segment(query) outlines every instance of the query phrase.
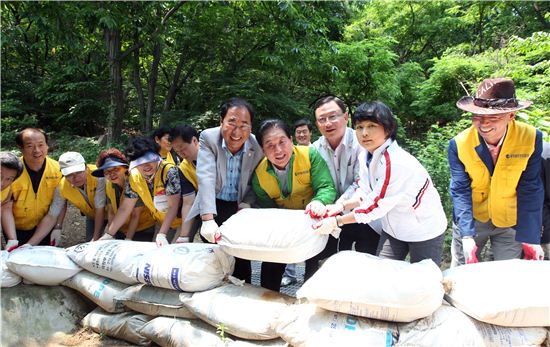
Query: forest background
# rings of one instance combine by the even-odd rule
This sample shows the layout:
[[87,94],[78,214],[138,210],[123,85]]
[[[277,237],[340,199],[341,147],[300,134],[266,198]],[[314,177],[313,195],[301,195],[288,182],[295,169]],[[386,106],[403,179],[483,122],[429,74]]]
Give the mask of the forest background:
[[492,77],[509,77],[515,81],[518,99],[533,100],[534,106],[518,114],[518,118],[536,126],[544,132],[547,141],[550,121],[550,1],[365,1],[317,2],[301,1],[237,2],[186,2],[19,2],[1,1],[1,150],[16,150],[14,138],[17,131],[30,126],[43,128],[50,136],[51,156],[56,159],[64,150],[80,151],[89,162],[95,162],[99,150],[113,146],[124,149],[130,137],[147,133],[161,125],[190,124],[199,130],[218,125],[220,103],[231,96],[242,96],[256,107],[255,129],[262,119],[278,117],[290,124],[302,117],[314,120],[311,103],[320,96],[331,93],[343,98],[352,113],[359,103],[368,100],[381,100],[390,106],[401,123],[397,141],[424,164],[438,189],[450,222],[449,174],[446,153],[449,138],[470,125],[469,117],[454,106],[461,96],[474,93],[481,79]]

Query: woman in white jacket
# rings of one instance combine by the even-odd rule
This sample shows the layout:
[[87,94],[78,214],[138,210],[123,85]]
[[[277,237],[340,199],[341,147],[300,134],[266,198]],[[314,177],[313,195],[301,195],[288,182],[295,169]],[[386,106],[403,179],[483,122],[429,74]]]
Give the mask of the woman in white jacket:
[[[383,228],[378,247],[377,254],[382,258],[402,260],[409,254],[412,263],[431,258],[437,265],[441,262],[444,234],[447,227],[447,220],[438,194],[427,171],[418,160],[400,147],[396,142],[397,122],[389,108],[383,102],[361,103],[352,118],[358,140],[363,149],[358,158],[360,166],[359,188],[351,198],[343,202],[327,206],[326,218],[313,226],[320,233],[332,233],[344,224],[359,223],[367,223],[380,218]],[[351,210],[349,214],[341,215],[344,210]]]

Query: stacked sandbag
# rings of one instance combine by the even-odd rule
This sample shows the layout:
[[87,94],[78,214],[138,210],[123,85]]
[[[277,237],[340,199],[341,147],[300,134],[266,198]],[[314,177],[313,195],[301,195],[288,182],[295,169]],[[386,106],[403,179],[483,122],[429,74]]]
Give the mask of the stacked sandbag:
[[84,270],[60,284],[76,290],[106,311],[112,313],[125,311],[125,308],[121,301],[117,300],[115,297],[123,292],[130,285],[101,276],[92,273]]
[[295,302],[294,298],[271,290],[247,284],[240,286],[227,284],[205,292],[195,293],[190,297],[182,297],[182,302],[196,316],[215,327],[223,324],[226,332],[241,338],[255,340],[277,339],[278,335],[271,327],[276,318],[287,307]]
[[120,302],[126,307],[131,310],[152,316],[163,316],[185,318],[196,318],[194,314],[189,311],[180,300],[180,295],[184,298],[192,296],[192,293],[183,293],[173,290],[155,287],[139,284],[128,288],[116,296],[116,300]]
[[529,347],[541,346],[546,337],[546,329],[539,327],[503,327],[492,325],[475,320],[450,305],[444,304],[430,316],[410,323],[398,325],[399,333],[399,339],[396,347],[421,347],[444,346],[479,347],[511,347],[518,346]]
[[82,319],[81,323],[83,327],[92,329],[96,333],[105,335],[119,339],[122,339],[136,345],[146,345],[150,344],[150,340],[139,333],[146,323],[150,321],[153,317],[133,312],[127,312],[111,314],[104,311],[100,308],[96,308]]
[[273,324],[274,329],[280,337],[294,347],[326,347],[343,346],[347,347],[380,346],[390,347],[394,345],[397,339],[397,324],[340,313],[325,310],[313,304],[302,304],[288,307]]
[[137,280],[128,275],[139,258],[145,253],[153,250],[157,248],[156,244],[151,242],[143,242],[120,240],[102,241],[88,242],[71,247],[67,249],[68,256],[75,262],[85,269],[93,273],[128,284],[137,284]]
[[11,287],[15,286],[21,282],[22,278],[18,275],[10,271],[7,266],[7,260],[10,253],[5,250],[0,251],[1,257],[0,261],[1,273],[1,278],[0,287],[4,288]]
[[19,248],[11,252],[6,262],[8,269],[21,277],[31,283],[52,286],[57,285],[81,271],[82,269],[68,257],[64,249],[50,246],[29,246],[31,247]]
[[141,335],[146,337],[162,347],[199,347],[203,346],[214,347],[231,347],[264,346],[281,347],[288,346],[283,340],[279,339],[250,342],[239,340],[232,336],[227,334],[221,326],[217,328],[211,326],[199,320],[187,320],[179,318],[159,317],[147,323],[140,331]]
[[324,249],[328,240],[328,235],[319,235],[312,231],[311,225],[315,222],[301,210],[273,209],[254,209],[248,208],[240,211],[226,220],[218,230],[222,236],[218,243],[226,253],[244,259],[281,263],[299,263],[315,256]]
[[323,265],[297,292],[297,298],[305,298],[325,309],[375,319],[397,322],[408,322],[428,316],[434,312],[442,303],[444,293],[441,272],[437,265],[429,259],[413,264],[403,261],[383,259],[368,254],[351,251],[344,251],[331,256]]
[[511,327],[535,327],[550,326],[550,261],[530,261],[514,259],[513,260],[495,261],[470,264],[449,269],[444,272],[444,279],[446,291],[445,299],[454,306],[470,316],[480,321],[492,324]]
[[224,280],[233,273],[235,259],[233,257],[223,252],[218,245],[199,243],[181,243],[168,245],[146,253],[135,262],[131,272],[127,274],[141,283],[168,289],[191,292],[207,290],[221,285]]

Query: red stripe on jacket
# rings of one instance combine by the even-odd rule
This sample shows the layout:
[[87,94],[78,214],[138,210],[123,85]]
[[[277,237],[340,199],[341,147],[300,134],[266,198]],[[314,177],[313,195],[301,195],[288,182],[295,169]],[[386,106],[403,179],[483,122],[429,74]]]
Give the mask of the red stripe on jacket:
[[390,157],[387,151],[387,149],[384,153],[384,156],[386,160],[386,163],[385,178],[380,194],[376,197],[371,205],[365,209],[355,209],[355,213],[362,213],[366,214],[371,212],[373,210],[378,207],[378,201],[383,198],[384,198],[389,182],[391,174],[391,166]]

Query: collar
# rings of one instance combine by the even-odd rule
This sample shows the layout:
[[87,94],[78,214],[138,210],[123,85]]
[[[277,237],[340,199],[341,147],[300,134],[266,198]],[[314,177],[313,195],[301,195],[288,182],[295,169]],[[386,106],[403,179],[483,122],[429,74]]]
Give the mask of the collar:
[[238,156],[245,152],[247,152],[250,146],[249,141],[249,139],[246,140],[242,148],[235,154],[231,153],[231,152],[228,148],[224,138],[222,136],[222,148],[228,153],[232,156]]
[[[346,127],[346,130],[342,139],[336,148],[337,148],[343,145],[347,147],[353,147],[353,144],[355,136],[354,131],[352,128]],[[332,148],[325,137],[326,136],[321,136],[319,139],[321,146],[327,149],[332,151]]]
[[[487,148],[496,147],[500,147],[503,143],[504,140],[507,133],[508,127],[506,127],[505,132],[497,144],[498,145],[491,145],[486,142],[484,138],[480,135],[481,138],[487,147]],[[478,133],[479,135],[479,132]]]

